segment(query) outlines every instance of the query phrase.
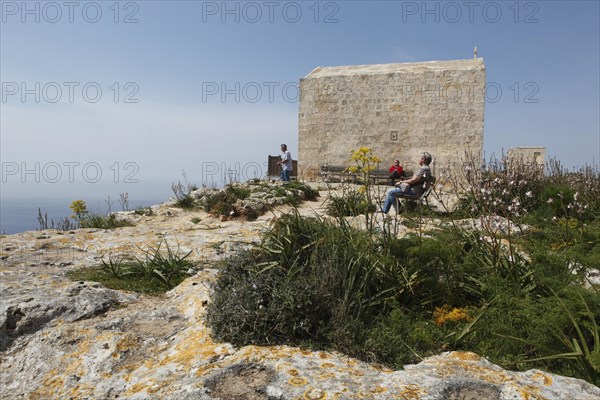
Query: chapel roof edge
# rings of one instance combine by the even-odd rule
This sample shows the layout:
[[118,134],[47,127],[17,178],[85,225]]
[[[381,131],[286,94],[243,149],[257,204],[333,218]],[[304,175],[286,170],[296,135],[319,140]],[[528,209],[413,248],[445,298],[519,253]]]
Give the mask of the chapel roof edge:
[[308,74],[303,78],[318,78],[334,76],[363,75],[372,75],[399,72],[417,72],[424,69],[435,70],[467,70],[480,69],[485,70],[485,66],[483,58],[479,58],[456,60],[440,60],[415,62],[380,64],[349,65],[343,66],[316,67]]

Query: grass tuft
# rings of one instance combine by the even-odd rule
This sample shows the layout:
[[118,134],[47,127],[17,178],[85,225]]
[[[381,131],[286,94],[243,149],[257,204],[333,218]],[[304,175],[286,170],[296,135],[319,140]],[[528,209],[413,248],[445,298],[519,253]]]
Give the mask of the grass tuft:
[[122,261],[109,255],[108,261],[103,260],[99,266],[71,271],[66,274],[73,280],[79,280],[96,281],[111,289],[132,291],[150,294],[158,294],[163,293],[173,288],[183,281],[188,276],[188,270],[193,266],[187,259],[192,252],[182,253],[178,245],[174,250],[166,240],[162,239],[155,247],[140,248],[142,258],[136,258],[135,262]]

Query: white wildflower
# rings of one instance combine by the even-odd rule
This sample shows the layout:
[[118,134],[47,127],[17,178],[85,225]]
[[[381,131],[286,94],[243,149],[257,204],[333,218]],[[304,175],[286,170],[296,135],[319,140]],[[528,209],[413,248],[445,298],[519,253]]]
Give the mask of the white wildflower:
[[528,191],[525,193],[526,197],[530,198],[534,196],[533,195],[531,191]]

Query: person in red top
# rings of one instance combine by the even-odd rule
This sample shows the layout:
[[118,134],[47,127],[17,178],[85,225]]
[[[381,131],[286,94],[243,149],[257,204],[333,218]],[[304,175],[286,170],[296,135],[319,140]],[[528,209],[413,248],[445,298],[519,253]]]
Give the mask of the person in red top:
[[395,160],[394,164],[391,166],[389,170],[390,174],[389,179],[391,182],[392,187],[395,183],[395,179],[400,179],[404,175],[402,166],[400,164],[399,160]]

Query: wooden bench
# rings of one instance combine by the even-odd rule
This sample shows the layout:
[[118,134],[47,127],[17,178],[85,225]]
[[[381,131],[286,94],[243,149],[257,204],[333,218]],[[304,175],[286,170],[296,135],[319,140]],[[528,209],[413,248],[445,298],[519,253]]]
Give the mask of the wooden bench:
[[343,166],[334,165],[328,164],[322,164],[320,167],[320,175],[324,182],[348,182],[357,183],[358,180],[357,175],[352,173],[348,171],[347,167]]
[[395,194],[396,206],[395,208],[397,213],[401,211],[402,207],[401,200],[404,199],[407,204],[407,208],[409,204],[415,207],[420,204],[424,204],[429,205],[428,201],[428,197],[432,191],[435,183],[436,179],[433,175],[427,174],[424,181],[423,186],[423,191],[420,195],[404,193],[399,193]]
[[[348,167],[328,164],[322,164],[320,167],[320,174],[325,182],[351,182],[356,184],[362,182],[362,178],[357,174],[349,172]],[[369,181],[371,185],[386,184],[389,180],[390,172],[387,170],[383,170],[378,170],[372,171],[369,175]],[[410,176],[404,171],[402,177]]]
[[[389,170],[383,170],[379,169],[381,170],[376,170],[371,172],[369,178],[372,185],[388,184],[389,180],[390,174]],[[412,173],[407,173],[407,171],[403,171],[400,179],[404,179],[409,176],[412,176]]]

